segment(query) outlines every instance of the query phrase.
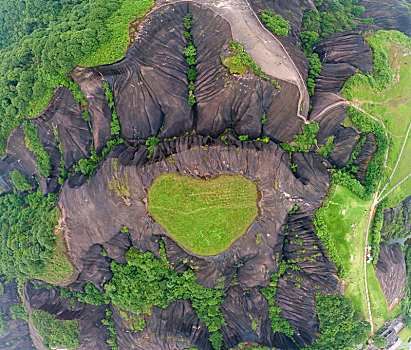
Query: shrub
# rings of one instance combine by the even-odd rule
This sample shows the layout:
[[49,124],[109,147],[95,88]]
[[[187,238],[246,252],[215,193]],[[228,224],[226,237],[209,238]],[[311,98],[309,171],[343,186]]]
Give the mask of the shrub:
[[102,320],[102,324],[108,327],[108,329],[110,333],[110,337],[106,341],[112,349],[113,350],[118,350],[117,336],[116,333],[115,325],[113,319],[113,314],[111,310],[110,309],[106,309],[106,317]]
[[271,275],[271,281],[268,288],[260,288],[262,295],[267,299],[269,306],[269,310],[271,322],[271,326],[274,333],[279,332],[283,333],[291,339],[294,333],[288,321],[280,316],[282,309],[275,304],[275,301],[277,289],[277,284],[279,279],[285,272],[287,268],[295,270],[300,269],[295,265],[290,265],[282,261],[280,265],[279,270],[275,273]]
[[0,333],[4,331],[6,329],[7,325],[7,319],[5,315],[4,314],[0,308]]
[[309,124],[303,124],[302,127],[303,135],[294,135],[294,141],[288,143],[281,143],[280,146],[287,152],[291,155],[294,152],[309,152],[312,147],[317,144],[316,135],[319,129],[319,124],[314,121]]
[[29,316],[27,311],[23,303],[19,303],[19,304],[12,305],[9,309],[12,315],[12,319],[16,319],[20,318],[28,322],[29,318]]
[[156,146],[159,142],[160,144],[160,139],[159,139],[156,137],[149,137],[146,142],[146,146],[148,146],[149,154],[147,157],[149,159],[150,159],[153,153],[155,145]]
[[149,312],[152,305],[164,308],[177,299],[187,299],[191,301],[199,319],[205,323],[211,335],[210,339],[218,350],[220,336],[216,333],[225,323],[224,317],[220,310],[220,306],[223,300],[224,290],[206,288],[196,283],[196,276],[192,270],[186,270],[182,275],[169,268],[169,263],[165,255],[164,246],[161,242],[160,247],[161,259],[157,259],[152,252],[140,253],[133,246],[126,254],[127,264],[118,264],[113,260],[110,267],[114,277],[105,285],[106,294],[114,304],[124,310],[130,311],[138,315]]
[[265,26],[273,33],[277,35],[286,37],[291,27],[288,21],[287,21],[280,15],[269,9],[265,9],[259,16],[260,19]]
[[119,135],[120,133],[120,126],[113,99],[113,94],[108,83],[104,82],[102,86],[105,90],[105,96],[109,106],[112,110],[112,119],[110,123],[111,129],[111,134],[114,135]]
[[28,182],[25,176],[23,175],[18,171],[10,171],[9,173],[12,179],[13,183],[17,190],[21,191],[22,192],[32,189],[32,187]]
[[40,142],[39,138],[38,133],[33,124],[27,121],[24,121],[24,132],[25,136],[26,146],[29,150],[35,153],[37,157],[37,166],[41,176],[47,178],[50,174],[51,168],[52,168],[49,154],[45,151]]

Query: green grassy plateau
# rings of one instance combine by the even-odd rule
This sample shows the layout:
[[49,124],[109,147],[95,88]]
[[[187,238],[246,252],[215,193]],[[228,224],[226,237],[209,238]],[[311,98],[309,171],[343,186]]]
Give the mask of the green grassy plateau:
[[[361,316],[362,320],[368,320],[368,311],[366,299],[364,275],[364,255],[366,228],[368,215],[372,200],[363,200],[344,186],[338,185],[333,196],[328,204],[325,214],[326,222],[340,257],[347,273],[344,279],[345,289],[345,296],[352,301],[356,310]],[[380,328],[388,318],[395,317],[398,312],[398,307],[388,311],[387,303],[371,264],[367,264],[367,276],[371,308],[375,329]]]
[[170,173],[158,177],[153,183],[149,191],[149,202],[148,209],[154,218],[167,232],[173,238],[185,248],[198,255],[215,255],[227,250],[234,241],[243,235],[258,214],[257,201],[257,187],[253,182],[240,175],[221,175],[213,179],[201,180]]
[[[367,84],[360,85],[353,89],[353,97],[352,102],[361,107],[378,119],[385,123],[391,142],[388,160],[385,174],[388,178],[393,170],[404,141],[405,135],[411,119],[411,84],[409,83],[411,79],[411,56],[409,48],[394,42],[387,40],[382,44],[389,58],[388,63],[392,67],[394,74],[394,78],[392,83],[385,91],[381,92],[375,91]],[[411,151],[411,145],[410,138],[408,138],[401,160],[392,179],[391,183],[387,186],[386,193],[406,176],[410,171],[409,163],[407,157]],[[391,205],[395,206],[411,192],[411,177],[390,194]]]

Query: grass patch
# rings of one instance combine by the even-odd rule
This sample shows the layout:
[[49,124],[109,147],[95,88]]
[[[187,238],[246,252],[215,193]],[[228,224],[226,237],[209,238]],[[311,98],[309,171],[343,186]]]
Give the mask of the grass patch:
[[[353,302],[355,310],[361,314],[363,319],[366,320],[368,315],[364,281],[364,272],[363,265],[365,241],[366,224],[371,201],[367,200],[363,200],[344,186],[338,185],[324,213],[325,219],[342,264],[345,268],[346,276],[344,280],[346,284],[345,295]],[[350,226],[355,223],[355,227]]]
[[149,202],[148,209],[158,223],[180,244],[195,254],[204,255],[216,255],[228,249],[233,242],[244,234],[246,230],[256,217],[258,213],[257,204],[257,187],[253,182],[240,175],[233,176],[229,175],[221,175],[213,179],[201,180],[170,173],[158,177],[153,183],[149,191]]
[[[395,31],[385,32],[381,31],[374,35],[383,37],[379,45],[378,51],[385,53],[387,60],[385,64],[393,73],[394,79],[390,80],[386,83],[387,88],[381,91],[371,85],[372,79],[358,78],[353,78],[348,81],[343,91],[351,100],[372,115],[385,123],[390,140],[390,149],[385,174],[388,178],[391,174],[402,146],[408,126],[411,121],[411,86],[409,82],[411,79],[411,60],[410,47],[408,47],[397,38]],[[407,154],[411,154],[411,142],[408,140],[401,160],[391,182],[387,187],[386,192],[387,192],[409,173],[409,165],[407,161]],[[390,205],[395,206],[411,192],[411,179],[406,181],[389,196],[391,202]],[[374,65],[377,70],[379,55],[374,56]],[[359,78],[365,76],[358,74]]]
[[80,65],[88,66],[92,66],[104,64],[110,64],[115,62],[123,57],[130,42],[129,29],[129,23],[137,18],[142,18],[154,5],[154,1],[150,0],[124,0],[120,8],[105,20],[105,24],[108,26],[109,38],[104,45],[101,45],[98,50],[83,58]]
[[375,275],[373,265],[371,264],[367,264],[367,275],[369,292],[371,309],[372,315],[373,317],[374,329],[377,330],[382,327],[386,320],[391,318],[395,318],[400,312],[400,306],[398,305],[391,310],[388,310],[387,303],[386,299],[382,291],[378,280]]
[[[361,316],[363,320],[368,320],[368,310],[366,298],[363,262],[364,262],[364,256],[365,240],[367,221],[372,200],[362,200],[354,193],[344,186],[338,185],[325,210],[325,219],[343,266],[344,266],[346,273],[344,280],[345,284],[345,296],[352,301],[355,309]],[[386,299],[382,291],[379,283],[374,273],[373,264],[367,264],[367,277],[370,301],[373,318],[374,328],[379,329],[387,319],[392,318],[397,316],[399,312],[399,305],[392,310],[388,310]],[[355,222],[355,226],[351,225]]]

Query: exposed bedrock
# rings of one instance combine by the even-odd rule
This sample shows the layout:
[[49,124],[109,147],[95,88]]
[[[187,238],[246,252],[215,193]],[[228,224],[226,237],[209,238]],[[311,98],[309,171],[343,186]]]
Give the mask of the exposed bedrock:
[[406,198],[394,208],[388,208],[384,210],[384,221],[381,233],[382,236],[388,244],[392,238],[405,238],[411,234],[411,195]]
[[339,126],[335,134],[334,143],[335,146],[332,153],[327,158],[338,168],[342,168],[346,165],[350,158],[352,152],[359,141],[358,134],[354,128]]
[[5,153],[0,160],[0,186],[3,193],[12,193],[14,186],[9,171],[18,171],[26,177],[31,186],[37,186],[37,182],[36,179],[40,179],[40,184],[43,185],[43,188],[47,188],[47,181],[41,178],[36,165],[36,155],[25,147],[25,138],[22,125],[20,126],[9,135],[6,148]]
[[[133,148],[125,149],[118,156],[117,171],[113,163],[114,159],[108,159],[95,174],[91,180],[79,188],[70,188],[67,183],[63,189],[59,202],[63,211],[67,240],[74,265],[82,272],[85,257],[90,247],[96,244],[102,244],[111,257],[110,240],[119,233],[123,225],[128,226],[133,245],[142,251],[150,250],[154,252],[158,250],[157,235],[165,235],[164,230],[155,223],[147,212],[147,191],[155,178],[163,173],[174,172],[198,178],[210,178],[223,174],[241,174],[262,184],[257,184],[262,197],[259,203],[261,214],[249,228],[244,236],[235,243],[235,247],[215,257],[195,257],[196,272],[200,283],[209,285],[226,271],[244,261],[243,271],[237,277],[248,286],[267,283],[270,275],[275,269],[273,259],[274,251],[280,251],[282,242],[278,239],[278,234],[283,228],[287,214],[294,204],[301,202],[308,206],[319,202],[325,193],[318,190],[310,185],[304,185],[294,176],[289,167],[288,155],[274,143],[247,142],[230,145],[199,136],[187,136],[176,140],[162,143],[155,148],[153,157],[148,161],[146,148]],[[127,173],[130,195],[127,199],[118,196],[109,186],[113,179],[121,177],[124,181]],[[166,247],[171,260],[176,266],[188,256],[185,250],[166,239]],[[262,233],[262,243],[256,244],[256,238],[258,233]],[[94,218],[92,226],[89,220],[90,216]]]
[[348,78],[355,73],[355,70],[358,69],[364,72],[372,72],[372,55],[370,50],[361,34],[356,31],[351,31],[338,32],[330,36],[316,46],[315,50],[319,55],[323,63],[323,67],[318,78],[315,79],[315,88],[316,92],[339,92]]
[[[227,70],[222,64],[222,57],[228,54],[228,42],[232,37],[229,22],[210,9],[192,2],[179,2],[153,12],[140,27],[138,37],[127,53],[124,59],[112,65],[95,67],[91,73],[87,70],[83,74],[95,76],[96,84],[99,73],[109,82],[114,94],[114,99],[121,126],[121,136],[130,142],[144,140],[151,136],[172,137],[196,130],[200,135],[217,137],[227,128],[233,128],[237,134],[248,134],[252,139],[265,134],[276,140],[288,140],[300,130],[301,122],[297,115],[298,88],[294,85],[280,80],[281,91],[275,89],[271,83],[260,79],[250,72],[240,76],[229,75]],[[187,12],[191,12],[195,21],[192,29],[193,35],[193,42],[197,50],[197,73],[195,94],[197,102],[196,109],[187,104],[188,92],[188,83],[186,73],[188,66],[182,51],[187,44],[183,31],[182,19]],[[268,120],[263,129],[261,125],[261,119],[265,111]],[[76,78],[79,82],[82,90],[86,91],[85,83]]]
[[[95,349],[110,350],[110,346],[105,342],[109,337],[109,332],[107,327],[103,326],[101,321],[105,316],[106,305],[96,306],[82,303],[77,301],[72,307],[70,304],[70,299],[60,299],[59,293],[58,289],[54,288],[48,289],[44,288],[36,289],[31,282],[24,283],[23,292],[24,301],[30,315],[37,310],[42,310],[54,315],[57,319],[66,320],[77,320],[79,325],[80,345],[77,350],[88,350]],[[31,336],[35,345],[38,350],[47,350],[42,344],[42,340],[37,331],[31,323],[29,323]]]
[[388,308],[392,309],[401,299],[405,297],[406,283],[407,276],[406,275],[406,267],[404,254],[400,249],[398,244],[388,245],[384,243],[380,243],[380,251],[378,261],[375,267],[375,273],[387,301]]
[[[267,287],[272,273],[277,271],[282,254],[293,260],[296,256],[283,240],[289,212],[296,203],[304,217],[294,229],[293,234],[299,233],[306,245],[295,250],[307,249],[307,256],[312,258],[309,262],[297,262],[303,279],[302,288],[292,291],[287,283],[279,283],[278,304],[296,332],[295,338],[299,344],[307,344],[313,341],[318,328],[314,308],[315,294],[319,289],[328,292],[339,292],[339,285],[335,277],[335,268],[323,250],[320,242],[314,233],[311,223],[312,217],[327,192],[330,176],[323,158],[314,153],[295,154],[292,161],[298,164],[296,175],[292,173],[289,166],[289,157],[276,143],[240,142],[229,136],[230,144],[200,136],[188,136],[156,145],[151,159],[147,159],[148,152],[145,147],[137,148],[120,146],[115,149],[87,183],[72,189],[67,182],[64,186],[59,201],[63,212],[65,233],[72,261],[78,273],[78,279],[70,287],[80,290],[89,280],[99,288],[103,279],[110,280],[109,262],[111,258],[124,263],[124,253],[131,243],[142,252],[150,250],[158,256],[158,240],[163,238],[168,258],[177,272],[181,272],[190,267],[194,268],[199,283],[212,288],[219,277],[224,276],[228,294],[223,309],[229,324],[222,329],[225,349],[235,346],[239,342],[256,342],[285,349],[293,348],[293,341],[280,334],[272,334],[265,301],[259,293],[258,287]],[[177,244],[147,213],[147,192],[153,180],[162,174],[170,172],[200,178],[212,178],[222,174],[241,174],[255,182],[261,194],[259,202],[260,214],[244,235],[226,251],[215,256],[196,256]],[[210,348],[207,329],[197,318],[188,302],[178,301],[164,309],[154,308],[144,332],[129,333],[120,327],[119,344],[134,344],[137,349],[164,349],[185,348],[187,342],[202,349]],[[113,180],[121,178],[124,184],[127,178],[130,195],[122,197],[108,187]],[[260,323],[258,330],[252,329],[249,313]],[[129,229],[130,239],[120,229],[125,226]],[[246,295],[238,290],[252,290],[252,295]],[[109,257],[99,255],[103,246]],[[293,303],[292,298],[301,299],[303,303]],[[228,287],[235,281],[239,287]],[[260,309],[252,311],[255,306]],[[119,319],[119,324],[125,323]]]
[[3,293],[0,296],[0,303],[1,309],[8,320],[6,329],[0,333],[0,348],[10,350],[25,350],[32,349],[33,344],[30,336],[29,327],[26,321],[19,318],[15,320],[11,319],[11,314],[9,310],[9,307],[20,302],[20,299],[17,290],[17,284],[15,280],[5,284]]
[[60,155],[58,147],[58,143],[55,136],[55,131],[57,132],[63,147],[64,151],[63,155],[66,169],[68,169],[80,159],[90,156],[91,135],[88,124],[81,117],[82,111],[67,87],[60,87],[55,90],[51,101],[45,110],[37,117],[30,120],[38,132],[39,139],[42,146],[48,153],[50,157],[51,167],[50,177],[46,178],[41,177],[37,168],[36,161],[36,154],[26,148],[25,136],[22,126],[14,130],[9,136],[6,148],[5,154],[0,161],[0,186],[4,192],[12,192],[13,188],[11,178],[9,174],[10,170],[16,170],[21,172],[28,180],[33,187],[37,186],[37,182],[33,176],[38,180],[43,194],[55,192],[59,189],[58,178],[60,171]]
[[76,67],[71,74],[72,79],[78,84],[88,103],[88,110],[90,114],[90,120],[93,131],[93,142],[96,153],[100,155],[107,142],[112,139],[110,123],[112,119],[112,113],[105,96],[105,91],[101,84],[103,83],[102,76],[97,71],[91,68],[83,67]]
[[371,133],[363,133],[366,138],[364,143],[359,154],[353,162],[352,165],[358,167],[358,171],[354,176],[364,185],[366,174],[367,168],[369,163],[372,159],[374,155],[377,150],[377,145],[375,136]]
[[409,0],[405,1],[397,0],[360,0],[359,5],[363,6],[367,9],[363,15],[365,17],[371,17],[374,19],[374,23],[383,29],[388,30],[397,30],[402,32],[411,37],[411,16],[410,12],[411,4]]
[[190,347],[195,347],[203,350],[212,350],[213,348],[208,340],[209,334],[204,323],[199,320],[189,301],[183,300],[179,300],[172,303],[166,308],[153,307],[152,312],[147,321],[147,326],[143,331],[135,333],[130,332],[130,327],[125,320],[120,317],[117,311],[113,308],[116,326],[118,343],[120,349],[132,349],[145,350],[149,349],[156,350],[167,350],[186,349]]
[[258,15],[266,9],[272,9],[274,12],[279,14],[290,23],[291,27],[290,33],[287,37],[275,36],[284,46],[297,67],[305,82],[308,76],[309,64],[304,53],[299,47],[301,47],[301,42],[300,35],[302,28],[302,19],[303,15],[302,8],[308,9],[311,8],[315,8],[314,1],[310,0],[297,1],[297,0],[253,0],[249,2],[255,12]]

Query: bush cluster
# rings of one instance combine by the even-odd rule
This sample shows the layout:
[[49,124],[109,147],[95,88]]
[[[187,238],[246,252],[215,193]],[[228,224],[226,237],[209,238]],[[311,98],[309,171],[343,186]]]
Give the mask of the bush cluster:
[[24,126],[24,132],[25,136],[26,146],[29,150],[35,153],[37,157],[37,162],[36,160],[37,165],[40,175],[46,178],[50,175],[51,168],[52,168],[49,154],[45,151],[40,142],[37,130],[36,129],[33,124],[26,120],[23,122]]
[[327,156],[331,154],[335,146],[334,144],[334,140],[335,136],[333,135],[329,137],[328,137],[323,145],[320,145],[317,151],[315,152],[326,158]]
[[280,146],[287,152],[291,155],[294,152],[309,152],[312,147],[317,144],[316,134],[319,130],[319,124],[314,121],[309,124],[303,124],[302,127],[303,135],[294,135],[294,140],[289,143],[281,143]]
[[28,322],[29,318],[29,315],[23,303],[17,303],[19,304],[12,305],[9,309],[12,316],[12,319],[16,319],[20,318]]
[[223,300],[224,291],[204,287],[196,283],[196,276],[192,270],[186,270],[182,275],[171,269],[165,255],[164,245],[161,244],[161,259],[157,259],[152,252],[140,253],[133,246],[126,254],[127,264],[119,264],[114,261],[111,262],[111,269],[113,273],[113,277],[104,287],[107,295],[113,303],[122,309],[133,312],[137,315],[148,312],[152,305],[164,308],[174,301],[180,299],[186,299],[191,301],[199,319],[205,323],[210,333],[210,340],[216,349],[220,349],[221,336],[216,334],[222,326],[226,324],[224,317],[220,310],[220,306]]
[[330,350],[328,349],[341,350],[350,349],[359,344],[363,344],[367,341],[370,330],[370,324],[367,322],[358,322],[353,304],[343,295],[328,295],[318,294],[316,300],[316,309],[320,324],[320,333],[313,346],[307,346],[305,350]]
[[195,84],[194,82],[197,76],[196,65],[196,61],[195,57],[197,54],[196,49],[192,41],[192,33],[191,29],[194,22],[193,18],[191,13],[187,13],[183,18],[183,25],[186,30],[183,33],[189,44],[184,48],[183,53],[185,55],[188,66],[189,64],[189,68],[187,71],[187,76],[189,83],[188,87],[189,91],[188,104],[191,106],[195,105],[196,101],[194,93],[195,88]]
[[69,349],[78,349],[80,338],[79,340],[78,322],[70,320],[61,320],[55,319],[53,315],[41,310],[37,310],[32,313],[30,318],[33,325],[38,331],[43,341],[42,345],[48,349],[62,348]]
[[8,278],[33,278],[34,276],[43,272],[46,264],[53,258],[53,250],[56,245],[56,239],[53,233],[55,227],[59,216],[59,210],[54,207],[57,199],[57,195],[51,194],[43,198],[39,189],[37,192],[29,194],[24,198],[16,193],[10,194],[0,197],[0,205],[2,209],[0,213],[0,269]]
[[53,131],[55,139],[56,140],[60,155],[60,171],[59,180],[58,180],[60,185],[63,185],[69,174],[68,173],[66,169],[66,164],[64,160],[64,151],[62,143],[58,134],[58,132],[56,128],[53,123]]
[[81,171],[85,175],[91,176],[101,160],[104,157],[110,152],[113,147],[120,144],[125,143],[124,139],[118,137],[115,139],[111,140],[106,143],[106,147],[102,150],[102,154],[100,158],[95,151],[94,145],[90,145],[91,157],[89,158],[84,158],[79,160],[77,164],[74,165],[74,171]]
[[370,195],[376,190],[379,181],[383,175],[385,155],[388,145],[388,140],[382,124],[374,120],[370,117],[362,113],[352,106],[347,106],[347,112],[351,120],[358,129],[363,132],[371,132],[376,136],[377,150],[367,167],[364,186],[366,195]]
[[160,139],[156,137],[149,137],[146,142],[147,149],[149,150],[149,155],[146,157],[149,159],[151,158],[154,150],[154,148],[159,142],[160,144]]
[[23,175],[18,171],[10,171],[9,173],[12,179],[13,183],[17,190],[21,191],[22,192],[32,189],[32,187],[28,182],[25,176]]
[[271,326],[274,333],[279,332],[283,333],[287,336],[292,339],[294,332],[290,325],[288,321],[280,316],[282,309],[275,304],[275,301],[277,289],[277,284],[279,279],[285,272],[287,268],[295,270],[300,269],[295,265],[286,264],[283,260],[280,265],[279,270],[275,273],[271,275],[271,281],[268,288],[260,288],[262,295],[267,299],[269,306],[269,310],[271,322]]
[[108,327],[108,329],[110,332],[110,336],[108,340],[106,341],[112,349],[113,350],[118,350],[118,347],[117,338],[115,326],[113,318],[113,314],[111,310],[110,309],[106,309],[106,317],[102,320],[102,324]]
[[119,121],[113,99],[113,93],[108,83],[109,82],[104,82],[102,85],[105,91],[105,96],[109,106],[112,111],[112,119],[110,123],[111,129],[111,134],[116,136],[119,135],[120,131],[120,126]]
[[269,9],[265,9],[259,16],[260,19],[265,26],[273,33],[280,36],[286,37],[291,27],[288,21],[287,21],[279,14],[277,14],[273,11]]
[[259,77],[264,79],[268,81],[274,85],[277,89],[281,89],[281,87],[277,81],[270,79],[268,75],[260,68],[244,50],[243,46],[239,44],[232,40],[230,40],[229,43],[230,49],[230,53],[229,57],[224,58],[222,62],[224,66],[228,68],[231,74],[244,74],[248,70],[252,72]]

